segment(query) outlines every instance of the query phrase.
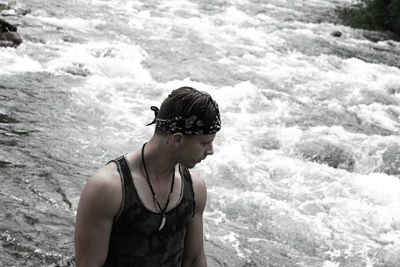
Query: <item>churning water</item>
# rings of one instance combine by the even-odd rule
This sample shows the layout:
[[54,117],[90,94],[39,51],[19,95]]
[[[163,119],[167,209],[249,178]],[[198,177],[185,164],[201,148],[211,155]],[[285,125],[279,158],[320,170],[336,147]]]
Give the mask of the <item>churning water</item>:
[[[7,12],[7,20],[18,25],[23,44],[17,48],[0,48],[0,266],[73,266],[73,226],[81,190],[93,171],[119,155],[137,149],[151,136],[153,128],[143,126],[152,120],[151,105],[158,105],[171,89],[186,85],[207,91],[220,103],[223,127],[215,141],[215,154],[194,169],[206,179],[208,186],[208,202],[205,214],[205,243],[209,266],[286,266],[323,267],[400,266],[400,47],[400,42],[383,39],[381,34],[353,29],[337,23],[334,8],[350,4],[352,0],[273,0],[135,1],[121,0],[27,1],[17,0],[13,10]],[[341,31],[341,37],[332,36],[333,31]]]

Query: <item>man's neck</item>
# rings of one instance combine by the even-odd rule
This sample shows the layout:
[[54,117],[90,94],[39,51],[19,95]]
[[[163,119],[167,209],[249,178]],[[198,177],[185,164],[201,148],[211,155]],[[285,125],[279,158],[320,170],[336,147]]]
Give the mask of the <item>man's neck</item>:
[[[146,145],[144,149],[144,158],[146,166],[148,173],[152,180],[156,181],[169,180],[173,172],[178,161],[174,156],[173,152],[170,147],[166,142],[165,138],[154,135]],[[143,162],[141,163],[142,167],[144,171]]]

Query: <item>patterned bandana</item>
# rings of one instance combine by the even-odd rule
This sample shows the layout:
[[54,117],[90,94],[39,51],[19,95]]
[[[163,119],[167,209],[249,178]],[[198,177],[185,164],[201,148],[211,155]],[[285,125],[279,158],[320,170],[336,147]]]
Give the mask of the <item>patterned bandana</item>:
[[155,106],[151,106],[151,110],[153,110],[155,114],[155,119],[151,123],[147,124],[147,126],[151,125],[155,123],[157,128],[158,128],[163,132],[169,134],[180,132],[185,135],[189,135],[210,134],[218,132],[220,130],[221,126],[220,113],[219,115],[218,107],[215,101],[212,102],[216,107],[217,114],[215,120],[209,124],[205,124],[205,122],[200,119],[195,115],[189,116],[187,119],[181,116],[177,116],[169,119],[164,119],[158,118],[159,109]]

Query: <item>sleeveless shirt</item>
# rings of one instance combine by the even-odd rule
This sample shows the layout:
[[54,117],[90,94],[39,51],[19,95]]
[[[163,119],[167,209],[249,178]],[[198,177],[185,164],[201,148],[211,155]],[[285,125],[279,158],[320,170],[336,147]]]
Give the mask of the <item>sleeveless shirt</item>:
[[136,190],[128,164],[125,156],[122,156],[110,162],[116,162],[121,179],[122,187],[122,206],[120,212],[114,219],[110,237],[108,253],[104,266],[105,267],[177,267],[182,265],[185,238],[188,224],[195,212],[195,204],[193,187],[190,173],[188,169],[180,164],[179,169],[182,178],[180,199],[177,205],[166,213],[166,221],[164,227],[159,231],[162,215],[161,213],[156,213],[146,208],[143,204]]

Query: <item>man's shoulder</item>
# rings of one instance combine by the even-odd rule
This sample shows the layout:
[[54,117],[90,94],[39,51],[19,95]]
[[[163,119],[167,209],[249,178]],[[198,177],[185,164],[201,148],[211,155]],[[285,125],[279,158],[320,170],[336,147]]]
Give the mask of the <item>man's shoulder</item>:
[[96,190],[103,191],[103,193],[112,193],[117,190],[120,191],[121,189],[121,183],[119,173],[116,165],[114,162],[110,162],[110,163],[97,170],[90,178],[88,182],[88,183],[92,188]]
[[206,185],[205,181],[201,175],[197,172],[190,171],[192,172],[190,172],[191,176],[192,182],[195,187],[205,187]]
[[191,175],[194,193],[195,195],[196,209],[199,210],[203,211],[206,203],[207,197],[207,190],[205,181],[202,177],[201,175],[196,172],[191,172]]
[[118,171],[116,165],[111,163],[97,170],[89,179],[82,193],[79,206],[84,214],[91,214],[90,216],[101,218],[113,218],[118,212],[120,208],[122,199],[122,184],[120,180]]

